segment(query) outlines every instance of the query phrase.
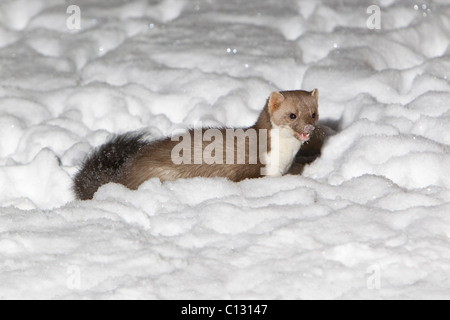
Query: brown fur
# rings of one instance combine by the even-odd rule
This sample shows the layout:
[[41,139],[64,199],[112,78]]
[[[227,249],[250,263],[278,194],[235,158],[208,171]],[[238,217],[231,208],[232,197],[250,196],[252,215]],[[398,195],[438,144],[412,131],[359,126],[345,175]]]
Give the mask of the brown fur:
[[[289,126],[294,132],[305,133],[304,128],[308,125],[315,126],[319,119],[318,102],[318,91],[317,89],[312,92],[298,91],[287,91],[279,93],[276,92],[272,94],[270,100],[274,101],[273,107],[270,111],[273,123],[279,126]],[[292,121],[289,117],[291,113],[296,115],[297,117],[296,121]],[[315,114],[315,119],[311,116]],[[283,109],[279,107],[283,105]]]
[[311,136],[311,138],[308,142],[304,143],[300,151],[297,155],[292,166],[287,174],[296,175],[301,175],[305,169],[306,165],[310,164],[316,160],[317,158],[321,156],[323,146],[329,137],[333,136],[336,132],[332,129],[322,124],[317,124],[314,132]]
[[[169,138],[155,142],[143,148],[135,158],[126,165],[121,181],[126,186],[131,189],[136,189],[143,183],[152,178],[158,178],[162,181],[169,181],[197,177],[224,177],[236,182],[251,178],[261,178],[262,159],[258,158],[258,164],[249,164],[249,142],[246,138],[246,153],[245,164],[237,164],[237,147],[235,142],[233,150],[235,154],[235,164],[226,164],[226,152],[223,153],[223,164],[194,164],[194,129],[188,132],[190,136],[192,148],[191,153],[191,164],[174,164],[171,159],[171,152],[180,141],[173,141]],[[314,125],[318,122],[318,90],[311,92],[297,91],[273,93],[266,104],[255,125],[250,128],[255,130],[259,135],[259,130],[264,129],[270,131],[272,127],[272,122],[280,126],[289,125],[295,132],[304,133],[304,128],[307,124]],[[291,113],[295,113],[298,117],[296,122],[289,118]],[[212,142],[203,141],[202,151]],[[222,136],[226,137],[226,129],[220,129]],[[224,138],[223,150],[227,150],[226,139]],[[267,151],[270,152],[270,139],[268,139]],[[312,118],[312,113],[316,113],[316,119]],[[200,131],[205,134],[206,129]]]
[[[169,181],[197,177],[224,177],[236,182],[248,178],[256,178],[260,177],[261,162],[258,158],[258,163],[253,165],[248,164],[226,164],[226,152],[223,153],[223,164],[194,164],[194,149],[191,153],[191,164],[174,164],[171,159],[172,151],[179,142],[168,138],[151,144],[143,148],[139,154],[131,161],[126,166],[121,181],[121,183],[131,189],[136,189],[144,182],[152,178],[158,178],[162,181]],[[248,156],[249,142],[246,138],[246,157],[245,162],[248,163]],[[191,137],[192,144],[194,144],[194,129],[188,133]],[[203,141],[202,145],[203,150],[212,142]],[[219,129],[224,137],[226,134],[225,129]],[[235,163],[237,162],[236,148],[234,148],[235,157]],[[207,129],[199,129],[203,135]],[[226,139],[225,138],[223,147],[226,151]]]
[[[208,164],[208,158],[202,159],[200,164],[195,164],[195,151],[194,135],[199,134],[204,135],[208,129],[189,130],[185,136],[191,138],[191,160],[189,164],[174,164],[172,157],[173,150],[180,144],[179,140],[174,141],[170,138],[152,142],[146,142],[142,140],[142,135],[136,136],[125,135],[116,139],[101,147],[87,159],[75,179],[75,185],[74,189],[79,199],[91,199],[101,185],[110,182],[120,183],[131,189],[136,189],[143,183],[152,178],[158,178],[162,181],[170,181],[182,178],[205,177],[224,177],[236,182],[242,180],[261,177],[261,170],[264,166],[265,153],[260,152],[260,131],[268,133],[267,148],[267,153],[271,153],[270,133],[274,126],[282,129],[303,142],[302,135],[308,139],[318,120],[318,90],[312,92],[300,91],[288,91],[272,93],[254,126],[244,130],[253,129],[257,136],[256,150],[251,150],[257,154],[256,163],[250,163],[250,146],[249,139],[245,139],[245,163],[241,164],[237,162],[238,151],[236,141],[229,147],[226,142],[227,128],[218,129],[223,137],[223,149],[229,152],[223,152],[223,164]],[[215,140],[205,141],[201,140],[201,153],[208,149]],[[228,164],[226,157],[228,153],[235,156],[233,164]],[[210,155],[217,160],[221,153]],[[133,144],[133,148],[126,148],[128,142]],[[295,114],[295,119],[291,118],[291,114]],[[215,146],[220,146],[219,140]],[[111,156],[114,160],[111,164]]]

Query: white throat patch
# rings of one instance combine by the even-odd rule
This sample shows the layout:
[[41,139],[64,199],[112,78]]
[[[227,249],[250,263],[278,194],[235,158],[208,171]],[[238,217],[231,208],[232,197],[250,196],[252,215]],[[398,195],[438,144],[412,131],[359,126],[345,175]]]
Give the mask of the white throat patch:
[[296,155],[300,149],[303,143],[297,139],[295,137],[289,127],[281,127],[272,123],[273,128],[270,132],[271,140],[271,149],[266,156],[266,166],[263,170],[262,175],[271,176],[281,176],[287,173],[291,166]]

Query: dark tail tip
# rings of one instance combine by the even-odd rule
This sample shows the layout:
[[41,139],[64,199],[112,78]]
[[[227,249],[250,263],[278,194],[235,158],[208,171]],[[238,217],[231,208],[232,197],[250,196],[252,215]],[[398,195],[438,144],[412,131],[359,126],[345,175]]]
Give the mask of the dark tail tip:
[[97,149],[84,160],[79,171],[74,179],[74,183],[73,190],[78,200],[90,200],[102,185],[113,182],[118,183],[120,177],[123,172],[124,164],[136,155],[142,148],[148,144],[143,133],[126,133],[128,134],[119,135]]

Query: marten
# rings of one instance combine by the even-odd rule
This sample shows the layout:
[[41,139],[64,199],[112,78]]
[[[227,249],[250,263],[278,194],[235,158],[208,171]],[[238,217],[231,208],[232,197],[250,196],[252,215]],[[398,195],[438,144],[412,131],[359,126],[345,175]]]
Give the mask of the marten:
[[285,91],[272,93],[255,124],[248,128],[211,128],[195,129],[156,141],[148,141],[143,133],[127,133],[118,136],[100,147],[87,157],[74,179],[74,191],[78,200],[90,200],[101,186],[108,183],[118,183],[135,190],[146,181],[153,178],[158,178],[163,182],[198,177],[223,177],[235,182],[267,176],[281,176],[287,173],[302,145],[309,140],[315,129],[319,119],[318,102],[320,92],[316,89],[311,92],[305,91]]

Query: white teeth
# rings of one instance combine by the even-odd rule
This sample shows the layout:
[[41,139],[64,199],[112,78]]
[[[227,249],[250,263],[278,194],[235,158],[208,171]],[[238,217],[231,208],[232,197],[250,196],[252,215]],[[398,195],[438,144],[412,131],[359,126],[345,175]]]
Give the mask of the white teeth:
[[298,133],[297,134],[297,138],[300,140],[304,141],[309,140],[310,136],[310,134]]

